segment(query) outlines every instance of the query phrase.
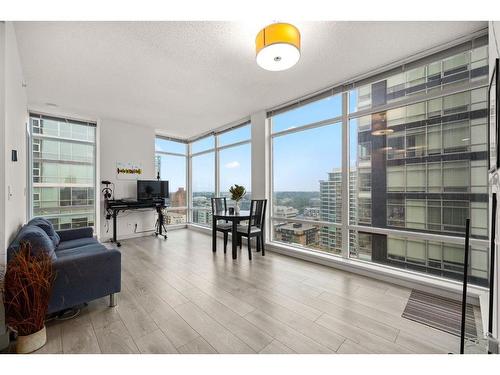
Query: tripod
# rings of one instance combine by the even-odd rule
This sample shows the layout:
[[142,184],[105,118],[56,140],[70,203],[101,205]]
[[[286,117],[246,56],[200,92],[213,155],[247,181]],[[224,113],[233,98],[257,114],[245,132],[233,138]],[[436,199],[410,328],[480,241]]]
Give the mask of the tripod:
[[155,236],[159,235],[164,237],[164,239],[167,239],[167,229],[164,220],[163,210],[164,206],[160,205],[159,204],[156,208],[158,216],[155,226]]

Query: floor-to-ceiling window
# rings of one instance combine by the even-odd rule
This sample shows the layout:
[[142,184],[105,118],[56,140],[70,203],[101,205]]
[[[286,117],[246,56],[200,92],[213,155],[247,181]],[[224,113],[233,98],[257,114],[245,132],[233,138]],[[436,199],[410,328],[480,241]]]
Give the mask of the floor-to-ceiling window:
[[229,189],[232,185],[238,184],[246,187],[247,193],[241,201],[241,208],[245,210],[249,209],[251,194],[251,146],[250,142],[251,136],[251,128],[249,124],[236,128],[238,129],[229,130],[218,135],[217,149],[218,153],[219,183],[219,197],[226,197],[228,206],[232,205]]
[[191,206],[191,221],[198,224],[205,225],[210,225],[212,221],[211,214],[211,198],[216,195],[215,157],[215,137],[211,135],[191,143],[191,189],[192,193]]
[[190,143],[190,162],[191,204],[190,208],[191,214],[191,223],[208,226],[212,223],[210,198],[218,196],[227,198],[228,207],[234,205],[230,198],[229,188],[234,184],[243,185],[247,190],[247,194],[241,202],[242,209],[248,209],[251,196],[251,126],[248,122],[198,139]]
[[277,241],[294,244],[335,254],[340,254],[342,245],[342,202],[341,198],[342,182],[342,95],[337,94],[272,116],[272,187],[272,238]]
[[30,181],[29,204],[31,217],[44,217],[53,223],[56,229],[68,229],[95,225],[95,149],[96,123],[85,122],[47,116],[30,113],[30,136],[29,140],[30,148]]
[[470,267],[471,282],[485,284],[488,278],[488,262],[487,119],[487,88],[488,62],[486,37],[481,37],[451,49],[364,80],[340,87],[337,95],[308,100],[307,104],[299,103],[293,108],[283,109],[270,113],[272,138],[273,240],[287,243],[307,249],[330,252],[351,258],[451,278],[461,278],[463,259],[463,239],[466,218],[470,218],[472,239]]
[[169,181],[169,207],[167,208],[166,221],[166,225],[182,224],[187,222],[187,142],[157,136],[155,142],[155,168],[161,179]]

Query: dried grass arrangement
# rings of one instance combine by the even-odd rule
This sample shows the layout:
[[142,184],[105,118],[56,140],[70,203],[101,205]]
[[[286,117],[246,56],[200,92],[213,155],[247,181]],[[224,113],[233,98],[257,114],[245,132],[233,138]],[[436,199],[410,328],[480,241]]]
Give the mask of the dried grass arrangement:
[[19,336],[27,336],[37,332],[43,329],[54,280],[55,276],[53,270],[52,261],[46,253],[42,252],[33,256],[31,245],[27,242],[22,242],[18,251],[8,263],[6,269],[4,277],[4,295],[6,322],[7,326],[16,331]]

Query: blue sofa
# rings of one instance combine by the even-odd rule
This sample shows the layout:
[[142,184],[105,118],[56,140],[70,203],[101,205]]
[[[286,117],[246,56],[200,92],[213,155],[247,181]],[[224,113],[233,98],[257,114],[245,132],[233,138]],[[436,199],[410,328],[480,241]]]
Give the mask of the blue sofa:
[[83,228],[55,231],[51,223],[44,218],[34,218],[21,228],[7,250],[7,257],[9,261],[18,249],[22,241],[28,241],[32,246],[32,250],[35,254],[42,251],[47,253],[51,257],[56,275],[52,294],[47,313],[52,313],[76,306],[89,301],[110,295],[110,306],[114,306],[116,302],[116,295],[121,289],[121,253],[115,249],[108,249],[100,243],[93,236],[93,229],[89,227]]

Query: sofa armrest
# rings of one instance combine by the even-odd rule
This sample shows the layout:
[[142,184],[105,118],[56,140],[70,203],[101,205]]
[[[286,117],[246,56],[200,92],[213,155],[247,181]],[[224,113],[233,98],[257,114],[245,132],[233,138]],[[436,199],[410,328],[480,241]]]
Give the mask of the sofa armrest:
[[57,231],[57,233],[59,236],[61,241],[66,241],[78,239],[83,238],[89,238],[93,237],[93,228],[91,227],[83,227],[85,228],[80,228],[72,229]]
[[121,288],[121,253],[117,250],[112,249],[96,252],[81,252],[58,258],[53,264],[54,269],[56,276],[48,311],[50,313],[57,311],[112,294],[120,292]]
[[[84,251],[58,258],[53,263],[54,271],[58,272],[62,270],[66,271],[71,268],[73,268],[73,274],[81,274],[106,262],[107,261],[112,260],[117,261],[120,265],[121,261],[121,253],[115,249],[107,249],[102,251],[89,253]],[[116,269],[121,271],[121,267]]]

